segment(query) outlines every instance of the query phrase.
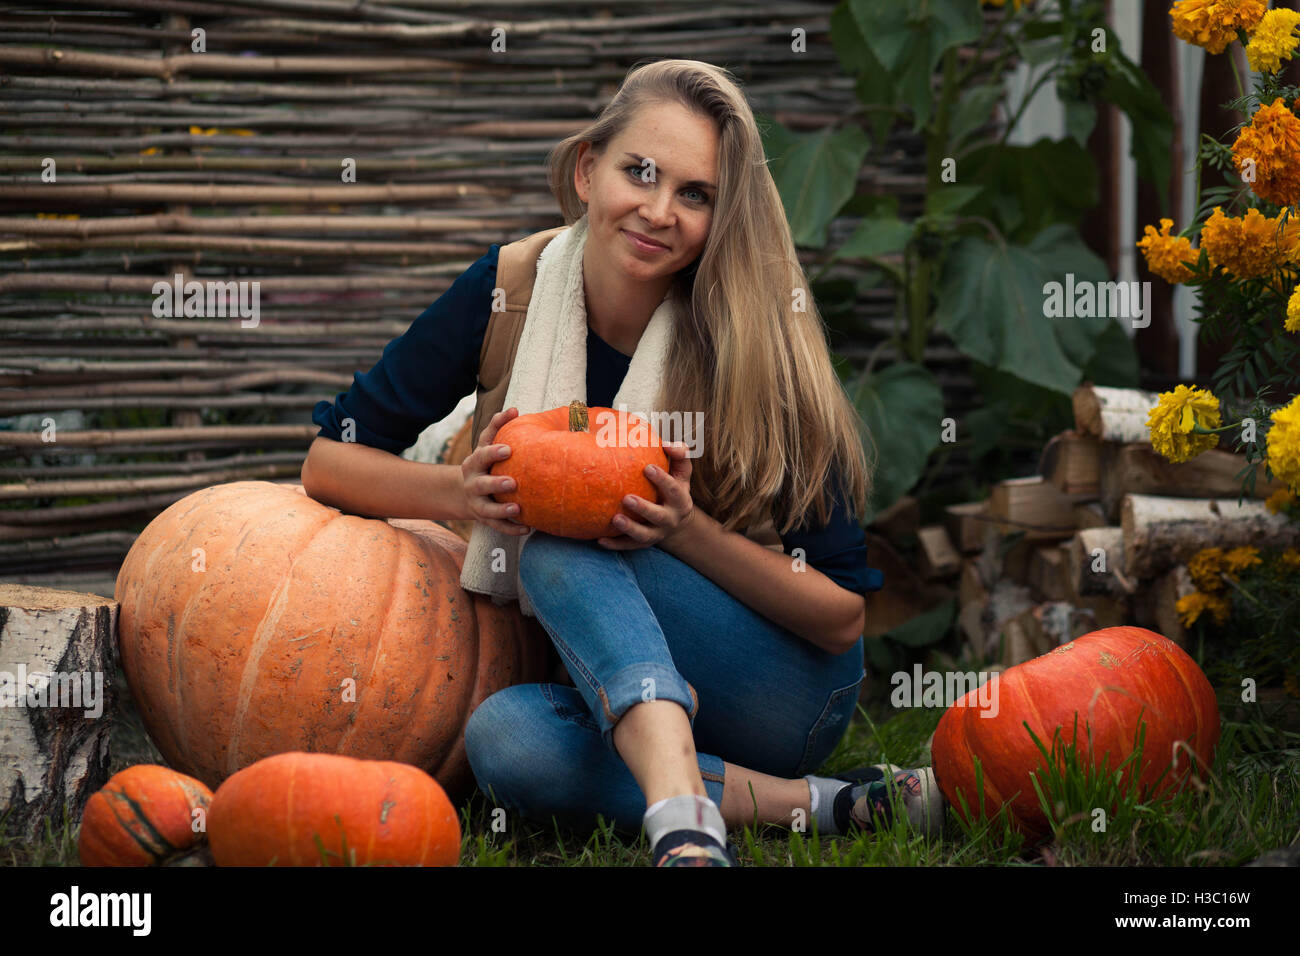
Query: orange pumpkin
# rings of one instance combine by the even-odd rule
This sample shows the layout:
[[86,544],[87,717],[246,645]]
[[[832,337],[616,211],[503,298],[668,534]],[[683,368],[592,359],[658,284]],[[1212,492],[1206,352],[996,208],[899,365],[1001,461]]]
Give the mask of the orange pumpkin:
[[[590,408],[578,400],[568,406],[516,417],[499,428],[493,443],[509,445],[512,454],[491,466],[491,473],[515,478],[515,491],[494,493],[495,501],[519,504],[520,511],[514,517],[519,523],[553,535],[586,540],[622,534],[612,521],[616,514],[632,515],[623,507],[623,499],[628,493],[659,504],[658,490],[643,471],[651,463],[667,473],[670,464],[649,424],[633,414],[598,406]],[[589,420],[595,420],[596,431],[589,430]]]
[[429,775],[407,764],[380,760],[361,760],[336,755],[293,752],[265,758],[232,775],[218,788],[209,813],[209,845],[217,866],[287,866],[356,865],[452,866],[459,860],[461,835],[458,817],[444,790]]
[[160,765],[142,764],[129,767],[115,774],[87,801],[78,840],[78,852],[81,863],[86,866],[142,866],[161,865],[187,852],[203,842],[206,825],[205,815],[214,794],[200,781]]
[[272,754],[298,750],[397,760],[427,770],[454,796],[473,786],[464,746],[464,726],[473,708],[497,689],[543,677],[548,639],[535,620],[523,618],[516,604],[496,606],[487,597],[467,592],[458,583],[467,543],[433,521],[371,519],[342,513],[305,495],[300,487],[246,480],[205,488],[173,504],[148,525],[127,554],[117,579],[120,657],[127,681],[150,737],[170,764],[214,787],[234,772]]
[[[1135,783],[1143,796],[1168,795],[1186,779],[1194,763],[1203,771],[1211,765],[1221,731],[1215,691],[1194,661],[1171,640],[1139,627],[1112,627],[1093,632],[991,678],[985,699],[997,704],[984,709],[979,706],[978,691],[971,691],[943,714],[931,744],[933,769],[946,800],[960,813],[959,791],[974,819],[995,815],[1005,800],[1012,825],[1034,839],[1051,832],[1029,774],[1042,769],[1043,757],[1022,723],[1027,723],[1050,754],[1058,727],[1064,746],[1075,742],[1075,719],[1077,714],[1077,755],[1081,766],[1117,768],[1131,755],[1140,717],[1146,724],[1141,766]],[[984,806],[975,784],[974,757],[978,757],[983,770]],[[1086,724],[1092,730],[1090,762]],[[1156,789],[1156,781],[1167,768],[1171,768]]]

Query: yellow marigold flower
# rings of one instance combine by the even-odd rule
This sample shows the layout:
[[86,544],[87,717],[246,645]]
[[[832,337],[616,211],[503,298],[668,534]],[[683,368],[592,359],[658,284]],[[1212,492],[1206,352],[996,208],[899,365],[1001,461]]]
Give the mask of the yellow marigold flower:
[[1219,444],[1218,434],[1200,434],[1192,432],[1194,425],[1215,429],[1221,425],[1219,400],[1207,390],[1180,385],[1172,392],[1161,393],[1157,406],[1151,409],[1148,418],[1151,444],[1156,451],[1174,463],[1186,461]]
[[1221,207],[1217,206],[1202,228],[1201,243],[1212,266],[1221,267],[1236,279],[1254,278],[1270,274],[1286,260],[1279,244],[1285,241],[1285,231],[1279,231],[1280,224],[1277,218],[1264,217],[1257,209],[1249,209],[1244,217],[1230,217],[1223,214]]
[[1189,575],[1200,592],[1212,593],[1222,589],[1224,583],[1220,577],[1224,555],[1223,549],[1219,547],[1204,548],[1190,559],[1187,564]]
[[1190,628],[1201,615],[1208,611],[1220,625],[1225,624],[1230,613],[1227,601],[1220,596],[1197,591],[1178,599],[1175,608],[1183,625]]
[[1251,69],[1258,72],[1273,72],[1279,69],[1282,62],[1291,58],[1300,40],[1294,31],[1300,23],[1300,12],[1288,9],[1275,9],[1267,12],[1253,32],[1246,48],[1246,53]]
[[1186,42],[1203,47],[1212,54],[1219,54],[1233,41],[1238,39],[1237,32],[1241,28],[1250,33],[1262,19],[1267,7],[1265,0],[1178,0],[1169,11],[1174,35]]
[[1294,571],[1300,569],[1300,551],[1294,548],[1287,547],[1277,559],[1277,563],[1282,566],[1285,571]]
[[1281,513],[1283,509],[1290,505],[1296,501],[1296,496],[1287,489],[1280,489],[1268,497],[1265,501],[1265,506],[1268,511],[1274,514]]
[[1300,331],[1300,286],[1297,286],[1291,295],[1288,301],[1286,319],[1284,325],[1285,331],[1292,332]]
[[1259,556],[1259,549],[1252,546],[1242,546],[1229,550],[1224,556],[1225,571],[1230,575],[1234,575],[1246,569],[1263,563]]
[[1237,171],[1251,186],[1256,195],[1279,206],[1294,206],[1300,199],[1300,121],[1279,96],[1272,104],[1260,107],[1253,116],[1251,123],[1242,129],[1232,148]]
[[1173,223],[1172,219],[1160,218],[1160,232],[1150,225],[1145,226],[1144,237],[1136,245],[1141,249],[1149,269],[1155,274],[1171,284],[1177,284],[1188,281],[1192,276],[1192,270],[1184,263],[1197,260],[1197,253],[1193,250],[1190,240],[1184,237],[1170,235]]
[[[981,4],[999,8],[1003,8],[1006,4],[1007,0],[981,0]],[[1019,11],[1021,7],[1031,4],[1034,0],[1012,0],[1014,11]]]
[[1268,434],[1267,445],[1268,464],[1274,474],[1294,491],[1300,491],[1300,395],[1287,405],[1274,412],[1270,418],[1272,425]]

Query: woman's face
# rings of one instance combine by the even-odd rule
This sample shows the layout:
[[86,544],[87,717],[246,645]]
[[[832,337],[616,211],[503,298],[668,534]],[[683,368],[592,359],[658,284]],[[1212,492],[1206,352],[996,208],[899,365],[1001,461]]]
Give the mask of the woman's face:
[[[718,136],[713,120],[694,114],[678,103],[648,105],[637,112],[624,131],[610,141],[602,155],[596,155],[587,143],[580,144],[574,182],[580,198],[586,203],[592,251],[600,262],[634,281],[644,282],[667,278],[690,265],[702,253],[710,228],[716,199]],[[655,242],[649,247],[637,241],[632,232]]]

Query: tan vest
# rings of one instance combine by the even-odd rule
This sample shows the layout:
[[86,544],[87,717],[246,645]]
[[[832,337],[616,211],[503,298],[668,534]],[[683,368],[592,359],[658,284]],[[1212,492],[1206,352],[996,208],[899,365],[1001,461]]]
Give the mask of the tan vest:
[[[533,289],[538,258],[550,240],[569,227],[563,226],[537,233],[500,247],[496,276],[497,286],[504,291],[504,311],[493,311],[490,315],[480,355],[476,394],[469,444],[470,450],[477,447],[479,437],[493,417],[502,410]],[[779,536],[769,518],[745,532],[748,537],[779,552],[783,551]]]

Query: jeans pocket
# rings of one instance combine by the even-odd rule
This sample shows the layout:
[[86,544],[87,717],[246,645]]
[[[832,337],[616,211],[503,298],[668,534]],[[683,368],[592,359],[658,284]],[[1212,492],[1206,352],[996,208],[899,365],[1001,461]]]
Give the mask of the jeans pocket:
[[812,772],[822,765],[834,750],[847,728],[857,705],[858,692],[867,672],[863,671],[854,683],[832,690],[820,715],[809,733],[804,752],[795,776],[802,776]]

